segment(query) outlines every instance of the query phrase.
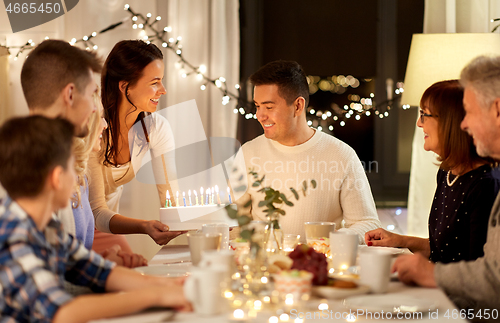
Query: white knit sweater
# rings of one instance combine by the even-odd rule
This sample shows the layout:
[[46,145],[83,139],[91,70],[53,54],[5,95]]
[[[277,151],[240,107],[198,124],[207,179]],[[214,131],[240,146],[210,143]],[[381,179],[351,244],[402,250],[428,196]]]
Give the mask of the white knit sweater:
[[[284,233],[299,234],[305,238],[304,222],[315,221],[328,221],[335,222],[337,229],[358,233],[360,243],[364,244],[364,233],[381,226],[371,192],[370,186],[362,165],[354,150],[348,145],[334,137],[316,130],[314,136],[303,144],[291,147],[282,145],[275,141],[266,138],[262,135],[242,146],[246,169],[254,169],[261,177],[265,175],[264,186],[269,186],[282,192],[296,205],[292,207],[282,206],[287,215],[280,217],[280,224]],[[252,208],[251,212],[255,220],[266,220],[265,214],[262,207],[258,207],[259,201],[263,200],[264,193],[256,192],[262,187],[251,187],[254,181],[253,177],[249,176],[249,188],[245,195],[252,197]],[[308,180],[309,188],[306,198],[301,191],[302,181]],[[298,202],[293,196],[290,187],[295,188],[300,196]],[[312,189],[309,181],[313,179],[318,183],[316,189]]]

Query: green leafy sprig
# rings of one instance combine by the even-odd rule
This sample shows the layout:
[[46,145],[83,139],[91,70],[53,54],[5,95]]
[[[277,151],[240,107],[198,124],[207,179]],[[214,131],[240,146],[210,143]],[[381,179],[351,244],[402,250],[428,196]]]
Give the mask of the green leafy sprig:
[[[265,175],[259,178],[259,174],[252,169],[248,173],[253,177],[254,181],[251,187],[262,187],[257,191],[265,194],[264,200],[258,202],[258,207],[264,207],[264,212],[268,218],[274,214],[286,215],[286,211],[282,209],[283,204],[293,208],[294,204],[284,193],[269,186],[263,186]],[[230,207],[226,207],[228,215],[231,219],[236,219],[241,230],[240,233],[241,238],[250,241],[250,249],[253,250],[258,251],[259,247],[258,241],[254,241],[255,228],[249,228],[248,226],[252,219],[247,210],[252,204],[252,198],[246,203],[245,202],[243,214]],[[305,198],[308,188],[308,181],[304,180],[300,190]],[[288,188],[297,202],[300,196],[296,189],[292,187]],[[242,185],[234,189],[234,191],[239,192],[246,191],[246,186]],[[272,220],[275,228],[279,229],[279,222],[278,217]],[[312,188],[316,188],[317,184],[314,179],[310,181]],[[242,174],[239,179],[240,182],[244,179]],[[233,172],[238,171],[235,168]]]

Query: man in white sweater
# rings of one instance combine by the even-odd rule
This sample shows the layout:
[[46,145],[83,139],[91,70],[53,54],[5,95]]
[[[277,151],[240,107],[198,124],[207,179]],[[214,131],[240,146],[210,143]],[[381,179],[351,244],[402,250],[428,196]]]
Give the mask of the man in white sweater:
[[[293,196],[289,188],[293,187],[299,191],[304,180],[314,180],[318,183],[315,189],[309,188],[306,198],[300,197],[293,207],[283,206],[287,214],[280,217],[280,225],[284,233],[299,234],[305,238],[304,222],[330,221],[336,223],[337,229],[358,233],[360,243],[364,243],[364,233],[381,226],[378,218],[369,183],[361,163],[354,150],[348,145],[334,137],[309,127],[306,118],[306,110],[309,99],[309,90],[306,77],[299,63],[288,61],[274,61],[262,67],[249,78],[254,87],[254,100],[257,110],[257,118],[264,130],[264,134],[243,145],[242,149],[246,167],[255,171],[261,176],[265,175],[263,186],[270,186],[285,193],[289,198]],[[249,178],[249,188],[246,193],[246,199],[252,198],[251,214],[255,220],[266,220],[263,208],[258,206],[259,201],[263,200],[264,194],[256,191],[261,187],[252,187],[253,178]]]
[[[474,261],[462,261],[457,263],[441,264],[433,264],[419,254],[399,257],[391,270],[398,272],[400,280],[409,284],[415,284],[427,287],[441,287],[447,294],[466,314],[468,319],[475,321],[485,320],[498,322],[500,318],[500,253],[498,249],[500,245],[500,193],[491,210],[486,244],[484,246],[484,256]],[[464,106],[466,114],[461,126],[463,130],[468,132],[473,137],[478,154],[484,157],[488,156],[500,161],[500,57],[488,57],[482,56],[475,59],[462,70],[460,83],[464,86]]]

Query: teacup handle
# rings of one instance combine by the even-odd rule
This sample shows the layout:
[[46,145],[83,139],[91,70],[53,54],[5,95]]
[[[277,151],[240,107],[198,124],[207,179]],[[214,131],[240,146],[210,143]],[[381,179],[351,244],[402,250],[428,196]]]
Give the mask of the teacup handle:
[[199,304],[199,297],[198,299],[199,294],[196,289],[197,285],[197,278],[192,275],[185,280],[184,286],[184,290],[185,296],[193,305],[198,306]]

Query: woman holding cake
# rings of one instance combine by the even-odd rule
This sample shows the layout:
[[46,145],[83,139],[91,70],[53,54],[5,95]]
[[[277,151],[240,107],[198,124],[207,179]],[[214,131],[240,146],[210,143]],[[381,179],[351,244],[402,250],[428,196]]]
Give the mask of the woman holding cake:
[[446,263],[464,260],[473,260],[483,255],[483,246],[486,240],[488,221],[492,206],[500,187],[500,173],[492,168],[492,160],[478,156],[471,137],[459,127],[465,115],[463,104],[463,90],[457,79],[435,83],[424,92],[420,102],[421,108],[417,126],[422,128],[424,133],[424,150],[436,152],[441,163],[437,176],[437,187],[429,218],[429,239],[394,234],[383,229],[376,229],[365,234],[365,240],[368,246],[406,247],[412,251],[421,253],[432,261]]
[[101,93],[104,112],[108,127],[103,133],[103,146],[102,153],[92,155],[89,162],[91,180],[90,185],[89,198],[95,220],[96,230],[94,244],[103,247],[112,243],[115,237],[108,233],[119,234],[141,233],[147,234],[158,244],[163,245],[184,232],[169,232],[168,226],[156,220],[142,220],[126,217],[118,213],[118,207],[124,184],[130,182],[138,171],[147,152],[151,153],[153,163],[158,161],[157,157],[161,156],[160,166],[154,164],[155,179],[161,178],[162,182],[156,181],[161,205],[164,205],[167,190],[171,191],[167,174],[173,175],[175,171],[175,164],[172,158],[164,158],[164,154],[175,149],[172,132],[168,120],[155,113],[160,97],[166,93],[162,81],[164,73],[163,55],[155,45],[138,40],[126,40],[116,44],[105,61],[101,78]]

